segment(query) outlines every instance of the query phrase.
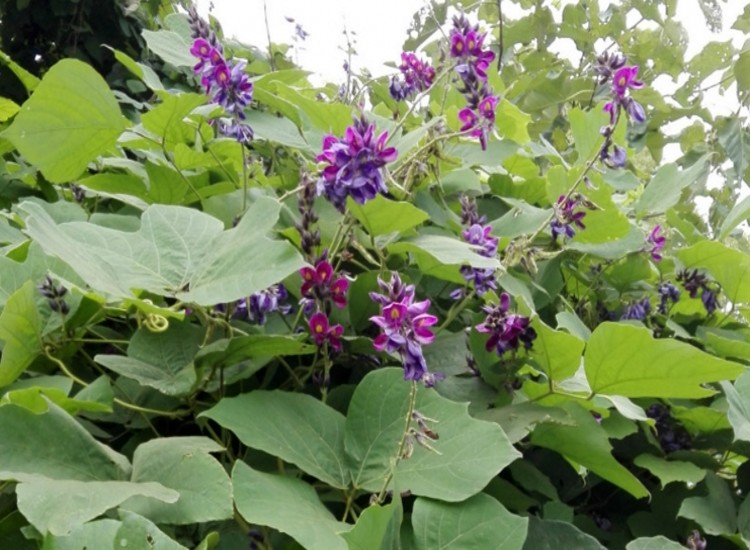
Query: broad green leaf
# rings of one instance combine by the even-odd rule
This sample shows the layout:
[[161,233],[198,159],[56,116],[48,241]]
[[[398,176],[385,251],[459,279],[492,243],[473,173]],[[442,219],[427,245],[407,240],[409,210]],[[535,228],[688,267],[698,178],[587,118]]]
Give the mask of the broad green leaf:
[[197,61],[189,52],[191,45],[186,42],[178,33],[166,30],[155,31],[143,30],[142,35],[146,42],[147,47],[165,61],[177,67],[183,66],[188,67],[194,66]]
[[[748,155],[750,152],[750,144],[747,140],[747,130],[743,128],[741,120],[737,117],[719,119],[719,124],[717,130],[717,136],[719,141],[734,165],[735,176],[737,181],[741,181],[748,165]],[[722,234],[725,232],[723,224],[722,229]],[[736,206],[732,211],[736,211]]]
[[181,93],[179,94],[162,94],[162,102],[143,115],[141,119],[144,128],[161,139],[166,149],[170,151],[175,149],[177,144],[194,142],[196,131],[195,127],[188,124],[183,120],[197,107],[206,103],[206,97],[196,93]]
[[121,524],[119,521],[111,519],[101,519],[103,520],[92,521],[73,529],[69,535],[65,536],[56,536],[49,533],[45,536],[42,550],[80,550],[83,548],[112,548],[116,534]]
[[94,481],[60,480],[39,477],[22,482],[16,488],[19,511],[42,533],[50,532],[54,535],[67,535],[75,528],[117,506],[134,495],[143,495],[166,502],[176,502],[180,494],[157,483],[137,483],[122,481]]
[[722,382],[721,385],[726,397],[728,404],[727,416],[735,435],[735,440],[750,441],[750,373],[746,372],[737,379],[734,384],[727,382]]
[[663,536],[657,536],[653,537],[642,537],[634,540],[627,544],[626,550],[685,550],[684,546]]
[[635,210],[638,215],[655,214],[663,213],[679,201],[682,190],[705,178],[708,174],[708,157],[702,157],[689,167],[679,171],[676,164],[672,163],[661,166],[648,184],[635,206]]
[[360,514],[354,527],[349,531],[342,534],[342,538],[347,542],[349,550],[398,550],[402,547],[400,539],[400,529],[403,516],[403,508],[400,500],[397,495],[392,502],[383,506],[376,504],[370,505]]
[[[183,301],[209,305],[234,301],[274,284],[300,269],[304,264],[299,254],[290,244],[271,240],[266,237],[278,218],[280,205],[272,199],[258,198],[250,207],[238,226],[223,232],[223,225],[219,220],[196,210],[175,206],[152,205],[143,213],[139,232],[119,231],[80,222],[57,224],[35,204],[25,202],[22,207],[30,214],[26,221],[28,234],[41,245],[47,253],[58,257],[73,268],[79,276],[98,292],[115,297],[134,297],[133,289],[146,290],[162,296],[173,296]],[[97,257],[97,262],[90,261],[92,256]]]
[[737,94],[740,99],[745,98],[747,93],[750,92],[750,50],[746,50],[741,52],[737,60],[734,65],[734,72],[737,83]]
[[669,460],[650,454],[644,454],[637,456],[634,460],[634,464],[647,470],[657,477],[663,487],[672,482],[678,481],[695,484],[704,479],[706,472],[707,471],[690,462],[675,460]]
[[211,419],[232,432],[247,446],[267,452],[297,466],[306,473],[334,487],[345,489],[349,483],[349,472],[344,460],[344,417],[337,411],[309,395],[276,391],[271,392],[258,390],[235,397],[222,399],[216,406],[198,415]]
[[600,129],[607,124],[607,114],[603,112],[601,108],[595,108],[585,112],[577,107],[569,111],[569,115],[570,126],[575,148],[578,153],[578,163],[582,164],[590,160],[597,150],[601,147],[603,139],[601,136]]
[[71,181],[82,173],[90,162],[114,145],[119,135],[125,130],[127,121],[122,117],[117,101],[104,80],[93,68],[78,60],[64,59],[56,64],[47,72],[29,100],[24,103],[12,124],[2,135],[11,141],[29,162],[38,166],[47,179],[56,184]]
[[4,122],[8,120],[14,116],[21,108],[13,101],[9,99],[4,97],[0,97],[0,122]]
[[429,219],[429,215],[425,212],[406,202],[390,201],[379,194],[376,198],[363,205],[358,204],[352,200],[347,201],[348,209],[373,237],[394,232],[403,232],[416,226]]
[[157,91],[164,90],[164,87],[155,71],[149,66],[136,61],[125,53],[117,49],[108,47],[113,53],[116,59],[129,71],[143,82],[147,87],[153,91]]
[[[473,419],[467,414],[467,405],[449,401],[433,391],[418,386],[415,409],[423,415],[437,421],[431,426],[440,436],[432,445],[441,455],[415,444],[413,454],[409,459],[400,461],[395,473],[395,486],[400,491],[410,490],[414,494],[453,502],[463,500],[477,493],[497,474],[520,455],[512,446],[499,426],[491,423]],[[410,394],[410,382],[403,380],[403,369],[385,368],[370,372],[355,390],[346,419],[344,443],[350,462],[354,486],[369,491],[379,491],[385,482],[399,448],[399,442],[404,429]]]
[[28,281],[8,298],[4,308],[0,314],[0,341],[4,342],[0,364],[0,387],[7,386],[18,378],[42,351],[41,330],[41,320],[38,313],[35,300],[37,290],[32,281]]
[[10,404],[0,407],[0,479],[11,479],[22,480],[38,476],[58,480],[98,481],[128,479],[130,466],[127,460],[93,438],[78,422],[51,402],[45,414],[37,414],[25,408]]
[[702,241],[690,247],[678,250],[676,254],[688,269],[699,268],[705,269],[721,284],[723,292],[729,300],[735,303],[742,302],[750,302],[750,255],[722,244],[715,241]]
[[591,335],[591,331],[575,313],[565,311],[557,313],[556,317],[555,317],[558,324],[558,329],[563,329],[575,336],[584,341],[588,341]]
[[521,550],[527,535],[528,519],[511,514],[496,500],[488,495],[481,493],[459,503],[448,503],[419,497],[415,502],[412,515],[412,522],[415,534],[415,550],[456,550],[460,549],[513,550]]
[[706,327],[704,326],[697,329],[696,334],[702,342],[704,342],[713,353],[723,358],[738,359],[747,361],[750,360],[750,327],[728,329],[722,328]]
[[705,533],[715,535],[727,535],[734,534],[737,530],[737,513],[732,494],[727,482],[712,472],[707,472],[703,485],[707,491],[707,496],[696,496],[685,499],[679,509],[678,516],[696,521]]
[[584,550],[606,550],[594,537],[581,531],[571,523],[553,520],[543,520],[531,515],[529,520],[527,537],[522,550],[565,550],[569,549]]
[[282,118],[263,112],[253,110],[247,113],[246,121],[253,129],[255,139],[265,139],[286,146],[312,152],[313,148],[308,143],[293,122],[287,118]]
[[425,252],[444,265],[458,265],[465,264],[479,268],[499,268],[499,262],[495,259],[482,256],[477,253],[475,247],[458,239],[440,235],[420,235],[420,236],[403,240],[388,246],[389,251],[394,253],[407,252],[414,250]]
[[492,234],[502,237],[507,237],[512,238],[527,234],[532,234],[546,223],[549,219],[552,212],[547,209],[543,209],[532,206],[521,200],[512,199],[504,196],[502,200],[513,207],[504,215],[490,224],[493,228]]
[[314,489],[303,481],[287,476],[281,476],[259,472],[237,460],[232,473],[235,504],[238,511],[248,523],[271,527],[289,535],[308,550],[347,550],[347,543],[337,534],[348,530],[350,526],[337,521],[319,499]]
[[112,412],[112,405],[90,401],[70,398],[63,390],[57,388],[39,387],[20,388],[9,391],[0,397],[0,406],[11,403],[28,409],[38,414],[46,412],[50,401],[54,403],[73,416],[81,411],[98,412]]
[[167,330],[162,332],[154,332],[144,327],[138,330],[131,339],[127,351],[127,356],[99,354],[94,357],[95,361],[122,376],[136,380],[143,385],[149,386],[167,395],[184,395],[190,393],[196,381],[196,376],[193,360],[200,347],[203,330],[197,326],[188,322],[179,322],[171,321]]
[[481,412],[476,416],[481,419],[496,422],[501,426],[511,443],[516,443],[521,440],[534,430],[539,423],[552,423],[570,426],[575,426],[575,422],[563,408],[543,406],[532,402],[524,402],[490,409]]
[[573,375],[579,367],[585,343],[577,337],[564,332],[553,330],[541,321],[536,319],[531,323],[537,335],[529,354],[539,368],[547,374],[550,380],[560,381]]
[[[187,550],[186,548],[169,537],[154,524],[145,518],[134,513],[126,511],[120,511],[120,516],[122,523],[115,536],[113,548],[119,550],[132,549],[157,550]],[[145,542],[148,546],[143,546]]]
[[537,426],[531,436],[531,442],[536,445],[550,449],[581,465],[626,491],[637,498],[649,497],[649,492],[633,474],[613,458],[607,433],[593,418],[590,413],[575,403],[571,403],[565,408],[576,423],[575,427],[546,423]]
[[736,204],[725,218],[720,228],[719,239],[723,240],[739,225],[750,218],[750,195]]
[[317,346],[305,342],[298,338],[289,336],[277,335],[251,334],[252,335],[240,336],[218,340],[201,348],[195,357],[196,363],[231,366],[249,358],[303,355],[316,353]]
[[122,507],[137,513],[158,524],[174,524],[181,525],[230,519],[233,513],[232,504],[232,492],[230,480],[223,466],[209,454],[222,451],[221,447],[210,439],[199,437],[171,437],[152,440],[137,446],[133,458],[132,482],[156,482],[176,492],[179,497],[165,504],[158,499],[138,497],[128,500]]
[[701,385],[711,382],[734,379],[744,371],[744,366],[711,356],[688,344],[672,339],[654,339],[649,330],[631,325],[605,322],[594,330],[585,351],[585,370],[592,392],[630,397],[697,398],[711,395],[715,392]]

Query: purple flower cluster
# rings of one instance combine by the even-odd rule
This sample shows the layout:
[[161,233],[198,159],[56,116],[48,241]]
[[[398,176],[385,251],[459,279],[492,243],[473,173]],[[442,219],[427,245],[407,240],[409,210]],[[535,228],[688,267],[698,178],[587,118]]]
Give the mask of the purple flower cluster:
[[316,264],[314,268],[304,267],[300,271],[303,281],[301,288],[302,300],[302,306],[305,311],[310,311],[316,302],[326,309],[331,309],[328,305],[329,301],[339,308],[344,308],[347,304],[346,294],[349,287],[349,281],[344,277],[337,277],[331,264],[323,256]]
[[666,244],[666,237],[661,234],[661,227],[657,224],[650,233],[646,239],[647,250],[654,262],[659,262],[662,258],[661,252]]
[[660,314],[666,314],[669,308],[669,302],[676,303],[680,298],[680,290],[675,285],[670,282],[661,283],[657,288],[657,292],[660,300],[657,310]]
[[482,306],[483,311],[487,314],[484,322],[475,327],[478,332],[490,335],[486,343],[487,351],[495,350],[501,358],[506,351],[516,352],[523,343],[524,349],[529,349],[537,335],[535,331],[530,325],[530,319],[519,314],[509,313],[510,299],[509,294],[502,292],[498,305],[490,306]]
[[342,348],[341,339],[343,332],[343,326],[339,324],[331,325],[327,316],[325,313],[318,311],[310,317],[308,324],[311,334],[317,346],[321,347],[327,343],[333,351],[340,352]]
[[640,103],[639,103],[629,95],[629,90],[643,88],[643,82],[637,80],[638,66],[625,66],[626,58],[619,54],[610,54],[606,52],[598,57],[594,69],[598,76],[598,84],[603,85],[611,80],[612,100],[605,104],[603,110],[610,115],[610,124],[601,128],[601,133],[605,139],[599,155],[602,162],[611,168],[624,167],[627,158],[625,149],[613,143],[613,133],[623,109],[634,123],[644,123],[646,116],[645,111]]
[[558,237],[572,238],[576,232],[574,226],[580,229],[585,229],[583,222],[586,212],[578,209],[583,204],[579,197],[566,197],[562,194],[554,206],[554,218],[550,224],[553,240],[557,240]]
[[378,284],[384,294],[370,292],[370,298],[381,306],[381,314],[370,318],[382,331],[374,341],[374,347],[379,351],[398,352],[402,357],[406,380],[423,380],[426,386],[432,385],[439,375],[429,373],[422,351],[422,346],[431,343],[435,336],[429,328],[437,323],[437,317],[427,313],[430,305],[430,300],[415,302],[415,286],[403,284],[398,274],[393,272],[389,283],[378,278]]
[[[247,298],[243,298],[234,303],[234,308],[232,314],[233,319],[243,320],[258,325],[264,325],[267,320],[267,315],[277,311],[283,315],[290,313],[292,309],[291,305],[283,303],[288,299],[288,293],[284,285],[280,283],[271,286],[266,289],[253,293]],[[225,312],[230,305],[221,304],[214,307],[217,312]]]
[[[462,232],[462,236],[466,242],[476,246],[480,255],[490,258],[496,257],[498,246],[498,238],[491,236],[491,225],[485,225],[486,218],[478,215],[475,202],[467,197],[462,195],[461,199],[462,211],[462,220],[468,227]],[[492,268],[474,268],[470,266],[461,266],[460,271],[467,283],[473,284],[477,294],[482,297],[488,290],[497,290],[496,277],[496,270]],[[450,293],[452,299],[459,299],[464,296],[464,289],[459,288]]]
[[683,270],[677,274],[677,279],[689,294],[690,298],[697,298],[699,291],[701,300],[708,314],[712,313],[718,309],[717,290],[711,283],[706,275],[700,273],[696,270]]
[[418,58],[416,54],[411,52],[401,52],[401,63],[399,67],[401,74],[392,78],[390,84],[390,94],[395,100],[400,101],[409,98],[419,92],[427,90],[433,83],[435,76],[435,70],[428,62]]
[[484,48],[485,33],[478,33],[478,25],[471,25],[465,16],[461,15],[453,18],[453,27],[450,37],[450,55],[459,61],[456,68],[464,86],[460,89],[467,99],[467,106],[459,112],[458,116],[462,123],[461,131],[479,139],[483,150],[486,149],[488,136],[495,123],[495,114],[499,97],[495,96],[487,81],[487,70],[495,57],[494,53]]
[[631,303],[625,307],[625,309],[621,317],[621,320],[634,320],[645,321],[651,310],[651,304],[650,299],[647,297],[641,300]]
[[317,193],[316,186],[316,182],[304,171],[301,176],[301,185],[302,189],[298,197],[297,206],[301,216],[301,220],[294,225],[300,235],[300,246],[305,256],[309,261],[313,261],[317,254],[317,250],[321,242],[319,229],[315,227],[318,221],[318,217],[314,210],[314,201]]
[[193,69],[199,77],[207,95],[212,96],[212,102],[221,105],[230,116],[230,122],[220,122],[220,133],[234,138],[241,143],[246,144],[253,138],[253,129],[244,121],[246,117],[244,110],[252,101],[253,93],[253,86],[244,70],[246,64],[245,60],[227,61],[223,55],[223,48],[213,33],[206,35],[207,26],[193,10],[190,19],[195,39],[189,53],[199,59]]
[[388,163],[396,160],[397,152],[394,147],[386,147],[387,131],[376,137],[375,126],[363,117],[354,121],[353,125],[348,127],[343,138],[329,135],[324,138],[322,153],[316,157],[316,161],[326,163],[322,171],[317,187],[318,194],[324,194],[339,211],[344,212],[347,195],[351,196],[357,203],[362,204],[374,198],[377,194],[387,191],[382,168]]

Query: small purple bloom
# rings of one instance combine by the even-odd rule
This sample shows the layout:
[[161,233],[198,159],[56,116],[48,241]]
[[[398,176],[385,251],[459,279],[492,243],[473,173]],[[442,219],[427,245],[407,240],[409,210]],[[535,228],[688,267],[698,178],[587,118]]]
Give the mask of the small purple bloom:
[[661,261],[662,257],[661,252],[666,244],[666,237],[661,234],[661,227],[657,224],[651,231],[646,240],[647,250],[655,262]]
[[346,197],[350,196],[361,205],[387,190],[382,169],[386,164],[395,160],[398,152],[392,147],[386,147],[387,132],[375,138],[375,125],[367,122],[365,118],[355,119],[353,126],[348,127],[342,139],[331,135],[324,137],[322,153],[317,156],[316,161],[324,163],[317,189],[319,194],[325,195],[339,211],[344,212]]
[[521,315],[509,313],[510,299],[509,294],[502,292],[498,305],[492,306],[482,306],[483,311],[487,314],[484,322],[475,327],[478,332],[490,335],[485,346],[488,351],[494,350],[501,358],[506,351],[516,352],[522,344],[525,349],[529,349],[537,335],[535,331],[530,325],[530,319]]
[[422,346],[432,343],[435,334],[429,328],[437,323],[437,317],[428,313],[430,300],[414,302],[415,290],[413,285],[404,285],[397,273],[393,273],[389,283],[378,278],[378,284],[385,294],[370,293],[370,298],[381,306],[381,314],[369,319],[383,331],[375,339],[373,343],[376,350],[400,354],[404,366],[405,380],[422,380],[433,385],[438,375],[430,375],[422,351]]
[[691,298],[697,298],[699,291],[701,300],[708,314],[712,314],[719,307],[717,295],[718,289],[718,285],[709,281],[706,275],[700,273],[696,270],[683,270],[677,274],[677,279],[688,292]]
[[626,56],[616,53],[611,54],[607,51],[606,51],[596,58],[598,59],[593,67],[599,78],[597,83],[601,85],[609,81],[612,76],[616,71],[624,66],[626,62]]
[[621,317],[621,320],[634,320],[645,321],[651,310],[651,303],[649,298],[643,298],[642,300],[629,304],[625,309]]
[[617,99],[622,100],[624,99],[629,89],[640,89],[644,87],[643,82],[636,80],[639,69],[638,65],[632,66],[625,66],[619,69],[614,75],[612,85],[613,94]]
[[399,67],[401,73],[400,77],[395,77],[391,80],[390,93],[397,100],[403,100],[428,89],[433,83],[435,76],[435,70],[428,62],[418,58],[416,54],[411,52],[402,52],[401,57],[402,61]]
[[623,66],[617,70],[612,78],[612,90],[613,100],[606,103],[603,109],[609,114],[610,120],[610,126],[614,126],[619,116],[620,111],[624,108],[626,112],[632,121],[639,124],[644,122],[646,118],[646,114],[643,106],[629,95],[629,90],[639,89],[643,88],[644,83],[636,79],[639,69],[635,64],[634,66]]
[[576,198],[572,197],[567,198],[562,194],[554,206],[554,212],[555,216],[550,224],[553,240],[557,240],[558,237],[572,238],[576,233],[574,226],[580,229],[586,229],[582,221],[585,216],[585,211],[577,210],[580,205],[580,201]]
[[[475,223],[462,232],[462,236],[467,243],[474,245],[478,248],[478,254],[492,259],[497,254],[498,242],[497,238],[491,236],[491,226]],[[473,284],[476,291],[480,297],[490,290],[497,290],[495,274],[495,269],[489,268],[474,268],[470,266],[461,266],[460,271],[467,283]],[[457,289],[450,294],[453,299],[460,299],[464,294],[463,289]]]
[[676,303],[680,297],[680,290],[675,285],[670,282],[660,284],[657,288],[657,292],[660,300],[657,310],[660,314],[666,314],[669,308],[669,302]]
[[308,324],[312,336],[316,344],[320,347],[327,342],[334,351],[338,352],[342,350],[341,338],[344,329],[342,325],[338,324],[331,326],[327,316],[323,313],[318,311],[310,317]]
[[336,277],[332,265],[325,258],[321,258],[316,264],[314,268],[308,267],[303,267],[300,271],[303,281],[300,291],[304,300],[311,302],[316,300],[323,302],[330,300],[339,308],[344,308],[347,304],[347,300],[346,296],[350,282],[344,277]]

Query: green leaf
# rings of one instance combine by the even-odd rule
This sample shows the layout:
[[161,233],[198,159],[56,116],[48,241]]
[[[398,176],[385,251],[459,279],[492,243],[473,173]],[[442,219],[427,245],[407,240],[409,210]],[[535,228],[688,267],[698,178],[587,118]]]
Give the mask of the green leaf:
[[80,550],[83,548],[112,548],[116,533],[121,525],[121,522],[111,519],[101,519],[103,520],[92,521],[73,529],[69,535],[64,537],[56,536],[49,533],[45,537],[42,550]]
[[536,360],[536,365],[547,374],[550,380],[560,381],[573,375],[579,367],[585,343],[577,337],[570,334],[552,329],[538,319],[534,319],[532,326],[536,332],[537,337],[529,353],[532,359]]
[[672,339],[654,339],[647,329],[625,324],[604,322],[595,329],[588,343],[585,354],[585,370],[592,392],[629,397],[697,398],[715,394],[713,390],[703,387],[702,384],[737,378],[745,369],[738,364],[711,356],[688,344]]
[[537,426],[531,436],[531,442],[536,445],[550,449],[583,466],[637,498],[649,497],[649,492],[635,476],[613,458],[608,437],[605,431],[593,418],[590,413],[574,402],[564,408],[576,422],[576,426],[568,426],[546,423]]
[[4,97],[0,97],[0,122],[4,122],[8,120],[14,116],[21,108],[13,101]]
[[130,466],[125,458],[94,439],[78,422],[51,402],[45,414],[37,414],[25,408],[10,404],[0,407],[0,479],[11,479],[22,480],[39,476],[59,480],[99,481],[128,479]]
[[480,493],[463,502],[457,503],[448,503],[422,498],[415,500],[412,516],[412,522],[415,534],[415,550],[471,549],[522,550],[528,527],[528,519],[511,514],[496,500],[488,495]]
[[627,544],[626,550],[685,550],[684,546],[663,536],[657,536],[653,537],[642,537],[634,540]]
[[150,521],[134,513],[125,511],[120,511],[120,516],[122,521],[121,525],[116,534],[113,548],[120,550],[128,549],[161,550],[187,550],[186,548],[169,537]]
[[724,293],[729,300],[735,303],[742,302],[750,302],[750,255],[724,245],[714,241],[702,241],[692,246],[675,252],[687,269],[700,268],[706,269],[720,284]]
[[197,60],[190,53],[190,46],[178,33],[166,30],[155,31],[143,30],[142,35],[146,42],[147,47],[165,61],[177,67],[190,67],[194,66]]
[[531,116],[520,110],[517,106],[510,102],[506,98],[502,98],[497,107],[496,115],[497,123],[497,129],[502,137],[523,145],[530,141],[530,137],[528,131],[528,126],[531,121]]
[[750,373],[746,372],[739,377],[733,385],[728,382],[722,382],[721,385],[727,399],[728,405],[727,417],[733,429],[736,440],[750,441]]
[[41,322],[37,309],[35,299],[37,291],[32,281],[28,281],[9,297],[0,316],[0,340],[5,342],[0,359],[0,387],[7,386],[18,378],[42,351],[41,330]]
[[726,215],[720,229],[719,240],[723,240],[739,225],[750,218],[750,195],[733,206],[732,210]]
[[571,523],[553,520],[543,520],[531,515],[529,519],[528,534],[522,550],[565,550],[569,549],[584,550],[606,550],[593,536],[582,532]]
[[133,458],[132,482],[156,482],[175,491],[179,498],[165,504],[152,498],[136,497],[127,501],[122,507],[137,513],[159,524],[174,524],[181,525],[229,519],[233,516],[231,482],[224,468],[210,453],[224,451],[221,447],[210,439],[199,437],[171,437],[152,440],[137,446]]
[[125,130],[127,122],[122,116],[116,100],[103,78],[91,67],[78,60],[64,59],[56,64],[47,72],[29,100],[24,103],[12,124],[2,135],[10,140],[26,159],[39,167],[46,178],[53,183],[61,183],[73,180],[83,172],[89,163],[115,144],[119,135]]
[[16,487],[19,511],[42,533],[50,532],[54,535],[66,535],[84,523],[101,515],[108,510],[117,506],[134,495],[143,495],[166,502],[176,502],[180,494],[157,483],[136,483],[121,481],[94,481],[60,480],[40,477],[25,481]]
[[394,232],[403,232],[416,226],[430,218],[428,214],[409,203],[392,201],[379,195],[374,199],[361,206],[352,200],[347,201],[348,209],[373,237]]
[[[463,500],[477,493],[497,474],[520,455],[512,446],[499,426],[469,417],[466,404],[452,402],[429,390],[419,386],[417,390],[415,409],[423,415],[436,421],[432,427],[440,436],[432,445],[440,454],[415,444],[413,455],[407,460],[399,461],[395,474],[395,486],[400,491],[410,490],[414,494],[453,502]],[[354,486],[369,491],[379,491],[383,485],[399,448],[399,442],[404,429],[411,384],[403,379],[403,369],[385,368],[370,372],[356,388],[350,404],[346,420],[344,442],[351,466]]]
[[295,478],[258,472],[238,460],[234,467],[232,475],[235,503],[238,511],[248,523],[271,527],[289,535],[308,550],[347,550],[347,544],[337,533],[346,531],[351,527],[337,521],[320,501],[314,489],[309,485]]
[[255,139],[265,139],[285,146],[313,152],[313,149],[292,121],[287,118],[282,118],[263,112],[253,110],[247,113],[246,122],[253,128]]
[[38,206],[27,201],[21,207],[30,214],[26,221],[28,234],[43,247],[47,253],[58,257],[70,266],[96,291],[110,296],[131,298],[135,296],[133,289],[147,290],[161,296],[173,296],[183,301],[207,305],[231,302],[266,288],[300,269],[304,263],[298,252],[288,243],[269,240],[265,235],[277,221],[280,207],[277,201],[266,198],[257,198],[235,229],[223,231],[223,224],[217,219],[196,210],[175,206],[152,205],[143,214],[139,232],[118,231],[82,222],[57,224]]
[[0,52],[0,63],[8,67],[17,77],[23,85],[27,92],[32,93],[39,84],[41,80],[13,61],[8,55],[1,51]]
[[492,233],[497,236],[512,238],[527,234],[532,234],[546,223],[550,216],[551,210],[538,208],[530,205],[524,201],[503,197],[503,201],[513,207],[504,215],[490,224],[493,229]]
[[737,90],[738,98],[743,99],[750,90],[750,50],[746,50],[741,52],[734,66],[734,72],[737,83]]
[[386,505],[371,504],[360,514],[354,527],[349,531],[342,534],[342,538],[347,542],[349,550],[397,550],[401,549],[400,534],[400,529],[403,516],[403,510],[400,498],[396,495],[393,501]]
[[143,82],[147,87],[153,91],[157,91],[164,90],[164,87],[155,71],[149,66],[136,61],[125,53],[117,49],[108,47],[113,53],[116,59],[129,71]]
[[534,430],[537,424],[547,422],[571,426],[575,426],[575,422],[563,408],[543,406],[532,402],[524,402],[490,409],[483,411],[476,416],[481,419],[496,422],[503,428],[511,443],[516,443],[521,440]]
[[134,334],[129,343],[126,356],[101,354],[94,357],[96,362],[121,375],[136,380],[143,385],[151,387],[167,395],[177,396],[190,393],[196,381],[196,376],[193,360],[200,347],[203,330],[197,326],[188,322],[179,322],[171,321],[167,330],[163,332],[153,332],[146,328],[141,328]]
[[29,387],[31,388],[17,389],[9,391],[0,397],[0,406],[12,403],[28,409],[38,414],[46,412],[50,401],[54,403],[70,414],[74,415],[81,411],[100,412],[112,412],[112,405],[90,401],[69,398],[66,392],[58,388],[36,387]]
[[420,235],[420,236],[403,240],[388,246],[389,251],[395,253],[406,252],[415,250],[425,252],[444,265],[458,265],[465,264],[479,268],[499,268],[499,262],[495,259],[482,256],[476,252],[477,248],[456,238],[439,235]]
[[267,452],[297,466],[306,473],[334,487],[345,489],[349,483],[349,472],[344,462],[344,418],[342,414],[309,395],[276,391],[254,391],[237,397],[222,399],[216,406],[198,415],[211,419],[232,432],[247,446]]
[[140,118],[144,128],[161,139],[168,152],[174,150],[177,144],[190,143],[195,140],[196,128],[183,121],[195,108],[206,103],[206,96],[194,93],[182,93],[178,94],[161,94],[162,102]]
[[658,478],[663,487],[672,482],[678,481],[695,484],[704,479],[706,471],[692,463],[676,460],[669,460],[650,454],[643,454],[635,457],[634,464],[646,469]]
[[589,160],[601,146],[602,140],[600,129],[607,124],[607,114],[603,112],[600,108],[595,108],[585,112],[577,107],[569,111],[569,118],[571,131],[576,151],[578,152],[578,163],[583,164]]
[[639,216],[662,213],[678,203],[682,190],[705,178],[708,174],[709,163],[707,157],[702,157],[689,167],[680,172],[676,164],[672,163],[661,166],[653,177],[634,207],[636,212]]
[[709,471],[706,475],[704,486],[708,493],[707,496],[698,496],[685,499],[679,509],[678,516],[694,520],[700,525],[705,533],[715,535],[727,535],[734,534],[737,530],[737,513],[731,491],[726,482],[715,474]]
[[196,357],[196,363],[205,364],[230,366],[250,358],[304,355],[316,353],[317,346],[304,342],[301,338],[279,335],[252,334],[217,340],[201,348]]

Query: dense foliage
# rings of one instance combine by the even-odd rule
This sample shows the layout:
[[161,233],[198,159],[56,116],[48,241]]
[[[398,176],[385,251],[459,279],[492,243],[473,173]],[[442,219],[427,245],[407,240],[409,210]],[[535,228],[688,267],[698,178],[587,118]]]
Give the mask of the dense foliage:
[[[373,79],[347,68],[341,85],[314,86],[278,45],[268,45],[269,55],[224,39],[215,25],[163,3],[148,4],[159,30],[142,30],[147,52],[108,44],[126,80],[76,59],[60,59],[38,77],[23,68],[27,58],[3,56],[3,79],[13,76],[29,95],[21,104],[0,96],[0,343],[0,548],[154,548],[456,549],[745,548],[750,544],[750,286],[747,99],[750,94],[750,42],[738,51],[730,42],[711,42],[694,58],[685,60],[686,32],[674,18],[677,1],[624,0],[601,10],[598,2],[574,3],[557,12],[540,1],[516,0],[513,18],[502,13],[512,2],[433,1],[416,15],[393,74]],[[718,87],[740,106],[733,116],[717,116],[704,101]],[[700,0],[709,26],[720,26],[721,4]],[[658,92],[656,80],[680,82],[671,95]],[[750,31],[750,6],[733,27]],[[579,62],[557,55],[561,38]]]

